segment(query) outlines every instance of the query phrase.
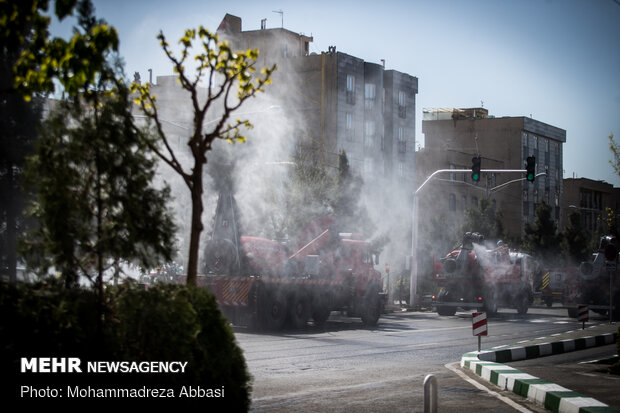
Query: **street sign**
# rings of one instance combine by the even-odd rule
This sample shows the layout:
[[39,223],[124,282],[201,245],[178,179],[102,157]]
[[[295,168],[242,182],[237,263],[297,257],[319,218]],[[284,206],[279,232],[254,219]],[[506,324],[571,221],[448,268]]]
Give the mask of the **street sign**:
[[578,321],[584,321],[582,322],[589,321],[589,309],[587,306],[583,305],[579,305],[578,308]]
[[486,312],[474,312],[472,315],[472,320],[473,336],[487,336],[487,317]]

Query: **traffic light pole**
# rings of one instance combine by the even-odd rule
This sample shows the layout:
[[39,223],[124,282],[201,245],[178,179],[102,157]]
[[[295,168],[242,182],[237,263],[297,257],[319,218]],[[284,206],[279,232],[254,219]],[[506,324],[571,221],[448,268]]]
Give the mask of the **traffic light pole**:
[[[412,220],[412,240],[411,251],[410,274],[410,291],[409,306],[412,307],[416,304],[417,282],[417,256],[418,234],[418,195],[420,192],[429,181],[440,174],[451,173],[464,173],[471,172],[471,169],[441,169],[432,173],[417,189],[413,195]],[[480,172],[495,173],[527,173],[527,169],[481,169]]]

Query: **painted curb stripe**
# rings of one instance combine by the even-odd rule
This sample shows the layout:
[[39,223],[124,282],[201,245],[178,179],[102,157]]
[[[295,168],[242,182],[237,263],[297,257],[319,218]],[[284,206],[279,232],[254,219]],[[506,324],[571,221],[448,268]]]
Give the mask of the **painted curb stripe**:
[[471,370],[477,375],[502,389],[507,390],[533,401],[553,412],[570,413],[620,413],[620,411],[593,398],[585,396],[556,384],[551,383],[518,370],[502,363],[526,359],[530,359],[548,355],[554,355],[594,347],[612,344],[616,341],[617,333],[608,333],[600,335],[513,348],[494,351],[488,350],[466,353],[462,357],[460,366]]

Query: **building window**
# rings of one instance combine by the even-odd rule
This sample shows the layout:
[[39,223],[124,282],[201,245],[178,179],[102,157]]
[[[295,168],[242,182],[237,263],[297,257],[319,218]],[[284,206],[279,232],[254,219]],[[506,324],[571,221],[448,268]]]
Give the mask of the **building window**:
[[345,135],[347,140],[349,141],[353,141],[354,139],[354,127],[353,117],[352,113],[348,112],[345,115]]
[[549,150],[549,141],[548,139],[544,139],[544,142],[545,152],[547,152],[548,154]]
[[474,196],[473,198],[472,196],[472,207],[477,208],[478,208],[478,198]]
[[461,210],[464,212],[467,208],[467,198],[464,194],[461,199]]
[[346,80],[346,103],[354,105],[355,103],[355,77],[352,75],[347,75]]
[[405,166],[403,162],[399,162],[398,165],[398,176],[402,178],[404,178],[405,174]]
[[404,91],[399,91],[398,96],[398,116],[401,118],[406,118],[406,96]]
[[373,147],[374,145],[375,128],[375,124],[374,121],[366,121],[365,124],[365,136],[364,138],[365,146],[369,147]]
[[401,153],[406,153],[406,141],[404,135],[403,128],[399,126],[398,131],[398,143],[397,141],[398,148],[398,152]]
[[354,91],[355,83],[355,77],[352,75],[347,75],[346,80],[346,89],[348,92],[352,92]]
[[373,172],[373,163],[372,159],[368,158],[367,158],[365,159],[364,160],[364,172],[366,176],[371,176]]
[[450,194],[449,195],[449,210],[452,211],[456,211],[456,196],[452,193]]
[[365,84],[365,109],[371,110],[374,108],[374,104],[376,95],[375,90],[375,85],[370,83],[366,83],[368,84]]
[[[456,174],[452,172],[450,174],[450,180],[455,181],[456,179]],[[456,165],[450,164],[449,167],[449,169],[456,169],[455,166]]]
[[523,190],[523,201],[528,201],[528,190],[526,189],[527,190]]

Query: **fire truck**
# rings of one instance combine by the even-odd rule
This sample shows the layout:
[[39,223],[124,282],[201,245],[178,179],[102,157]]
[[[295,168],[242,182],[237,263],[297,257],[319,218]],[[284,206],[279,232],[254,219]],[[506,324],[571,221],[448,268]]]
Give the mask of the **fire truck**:
[[464,234],[461,246],[448,254],[435,264],[435,274],[434,279],[439,292],[432,299],[439,315],[445,316],[454,315],[458,307],[465,310],[474,309],[482,309],[490,315],[497,313],[499,307],[511,307],[516,309],[519,314],[525,314],[532,303],[534,298],[533,289],[533,280],[538,268],[537,262],[529,255],[511,251],[505,246],[500,246],[496,249],[488,250],[483,246],[484,238],[481,234],[468,232]]
[[582,262],[578,269],[578,275],[574,283],[569,284],[568,288],[566,304],[569,316],[573,318],[577,317],[578,305],[587,305],[589,309],[600,314],[609,314],[611,298],[612,312],[612,318],[616,320],[620,319],[620,277],[617,265],[618,257],[618,246],[616,237],[610,235],[601,237],[598,251],[594,253],[592,261]]
[[240,234],[238,206],[231,193],[221,193],[218,199],[211,238],[206,244],[204,252],[204,274],[198,276],[197,285],[209,288],[215,296],[223,313],[232,323],[276,331],[285,327],[302,328],[311,318],[315,325],[323,325],[333,310],[346,311],[349,316],[361,318],[365,325],[375,326],[385,305],[386,295],[383,291],[381,275],[374,267],[371,244],[363,239],[360,234],[341,232],[335,216],[322,217],[307,224],[297,236],[295,244],[289,246],[287,242]]

